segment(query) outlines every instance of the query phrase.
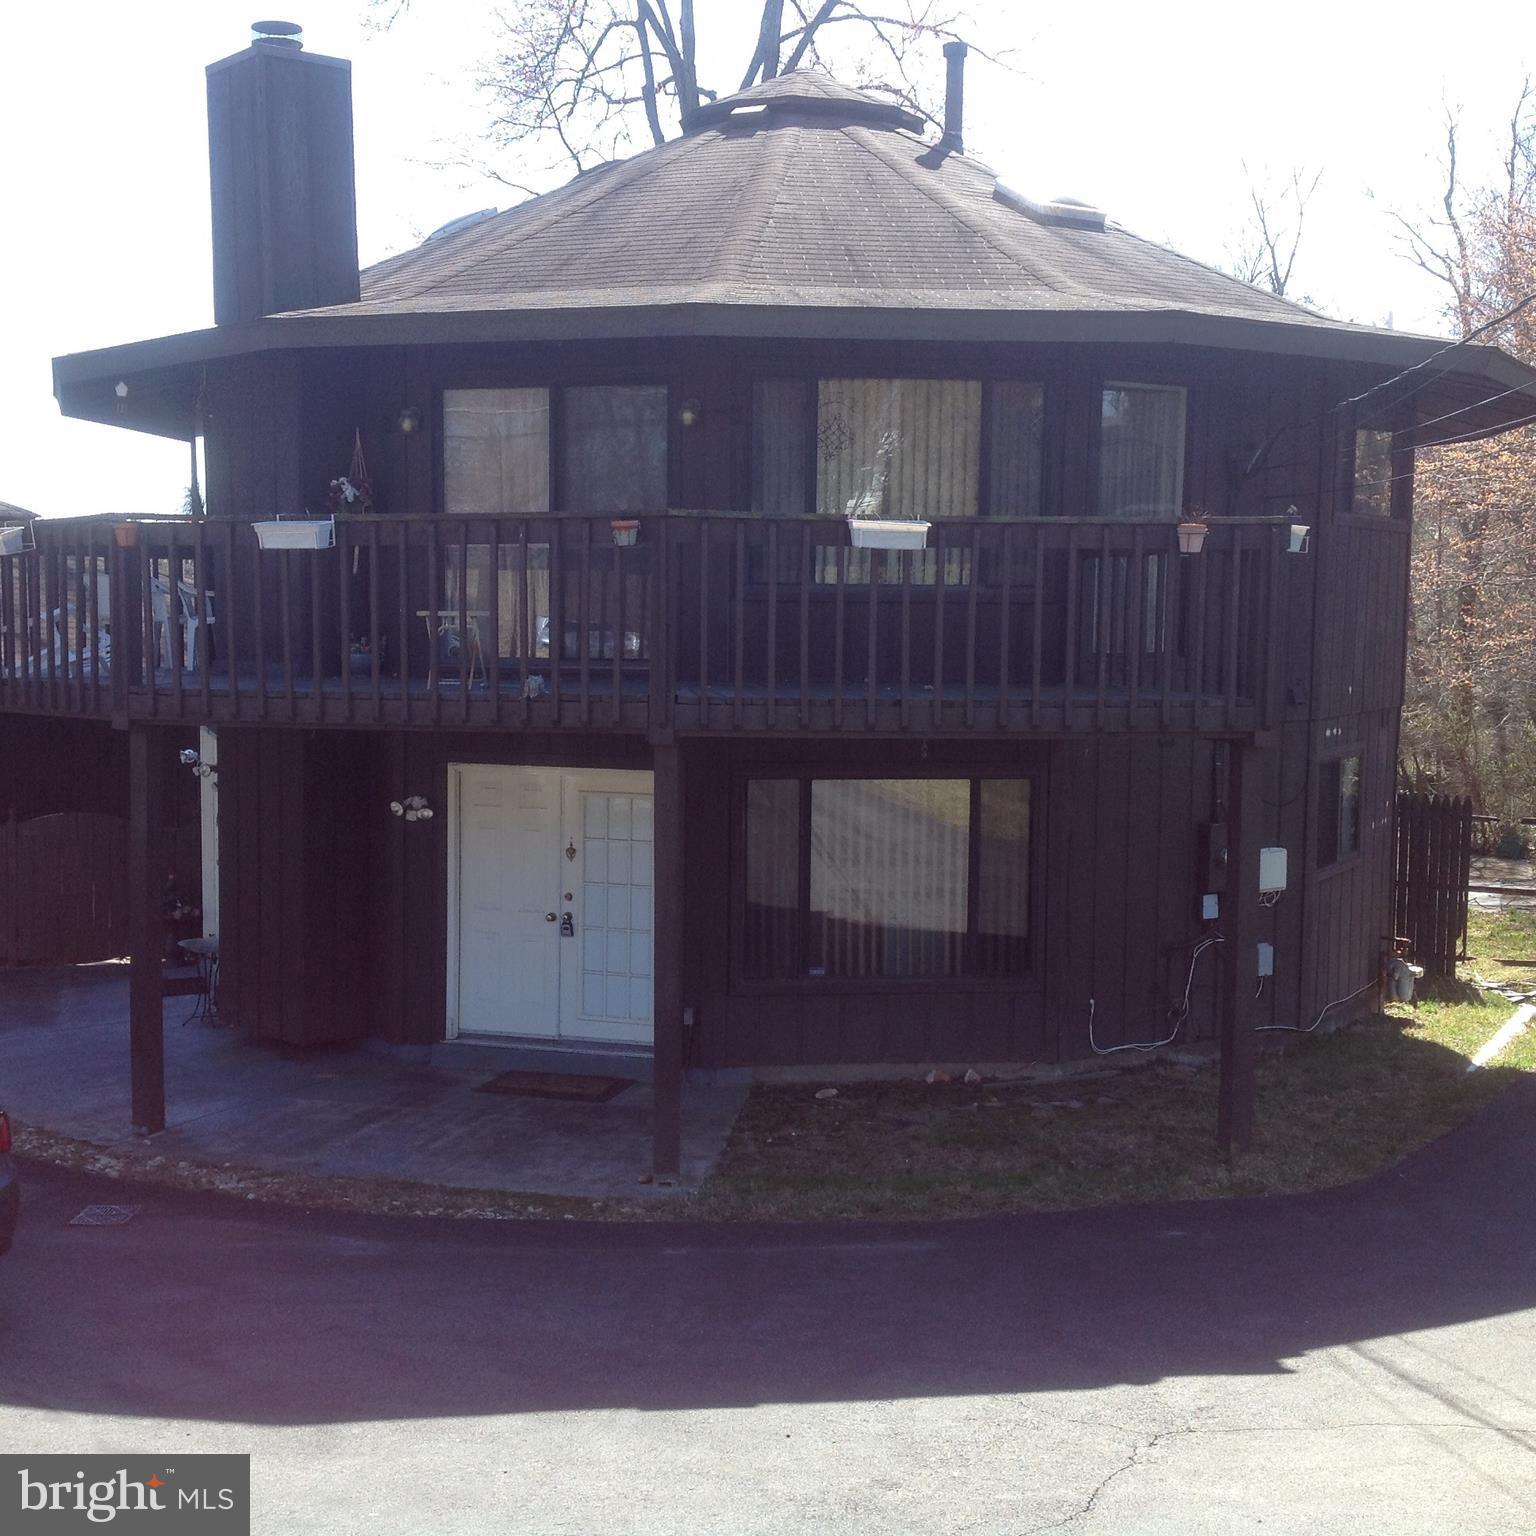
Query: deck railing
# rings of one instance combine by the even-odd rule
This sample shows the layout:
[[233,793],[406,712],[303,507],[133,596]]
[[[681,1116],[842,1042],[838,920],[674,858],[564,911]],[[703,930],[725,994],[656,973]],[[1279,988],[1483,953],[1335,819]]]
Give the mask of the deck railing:
[[185,720],[357,725],[868,732],[1248,731],[1274,722],[1279,708],[1276,679],[1285,529],[1265,520],[1216,522],[1200,555],[1180,557],[1172,525],[1067,519],[936,521],[922,550],[855,549],[841,519],[677,512],[642,518],[635,544],[620,543],[609,516],[338,517],[332,548],[262,551],[248,522],[136,518],[127,543],[109,519],[39,521],[35,551],[0,559],[0,707]]

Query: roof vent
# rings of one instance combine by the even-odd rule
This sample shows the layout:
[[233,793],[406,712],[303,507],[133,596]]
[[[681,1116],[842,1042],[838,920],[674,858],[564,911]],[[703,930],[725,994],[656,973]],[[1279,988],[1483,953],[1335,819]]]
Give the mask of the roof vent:
[[945,43],[943,48],[947,69],[944,120],[941,147],[958,154],[964,153],[963,127],[964,111],[964,71],[968,45],[961,40],[953,39]]
[[1041,224],[1104,231],[1107,217],[1105,212],[1077,199],[1062,196],[1043,203],[1028,197],[999,180],[994,183],[993,195],[996,200],[1022,213]]
[[427,238],[428,242],[457,233],[495,216],[498,210],[494,207],[480,210],[455,218],[432,232]]
[[302,27],[295,23],[278,20],[258,20],[251,24],[252,36],[251,45],[296,50],[302,49]]

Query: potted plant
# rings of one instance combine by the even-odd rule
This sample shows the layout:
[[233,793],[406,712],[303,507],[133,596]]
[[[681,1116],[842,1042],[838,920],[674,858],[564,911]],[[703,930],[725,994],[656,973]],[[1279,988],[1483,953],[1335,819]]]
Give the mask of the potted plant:
[[868,484],[862,492],[847,502],[845,512],[852,545],[857,548],[904,550],[925,548],[930,525],[927,521],[914,518],[892,518],[883,516],[891,461],[896,447],[895,431],[886,431],[880,438]]
[[121,548],[131,548],[136,547],[139,541],[139,524],[131,521],[124,521],[114,524],[114,535],[117,546]]
[[638,532],[640,524],[637,518],[613,518],[610,525],[614,545],[622,547],[633,547],[637,542]]

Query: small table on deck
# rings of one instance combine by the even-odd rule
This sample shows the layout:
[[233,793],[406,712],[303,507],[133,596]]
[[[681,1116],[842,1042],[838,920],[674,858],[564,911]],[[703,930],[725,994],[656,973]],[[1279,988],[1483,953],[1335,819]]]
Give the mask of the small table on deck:
[[[465,679],[471,686],[475,683],[477,667],[479,680],[483,685],[488,681],[481,640],[480,621],[489,618],[489,611],[467,610],[461,615],[468,627],[469,664]],[[461,611],[456,607],[417,610],[417,616],[425,621],[430,645],[435,647],[442,636],[450,634],[459,636],[461,645],[465,639],[460,630]]]

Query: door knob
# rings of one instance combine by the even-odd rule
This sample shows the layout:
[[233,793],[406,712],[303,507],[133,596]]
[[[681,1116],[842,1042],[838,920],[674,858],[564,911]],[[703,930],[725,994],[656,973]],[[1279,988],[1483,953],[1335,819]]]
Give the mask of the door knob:
[[546,913],[545,921],[552,923],[558,921],[557,913],[552,911]]

